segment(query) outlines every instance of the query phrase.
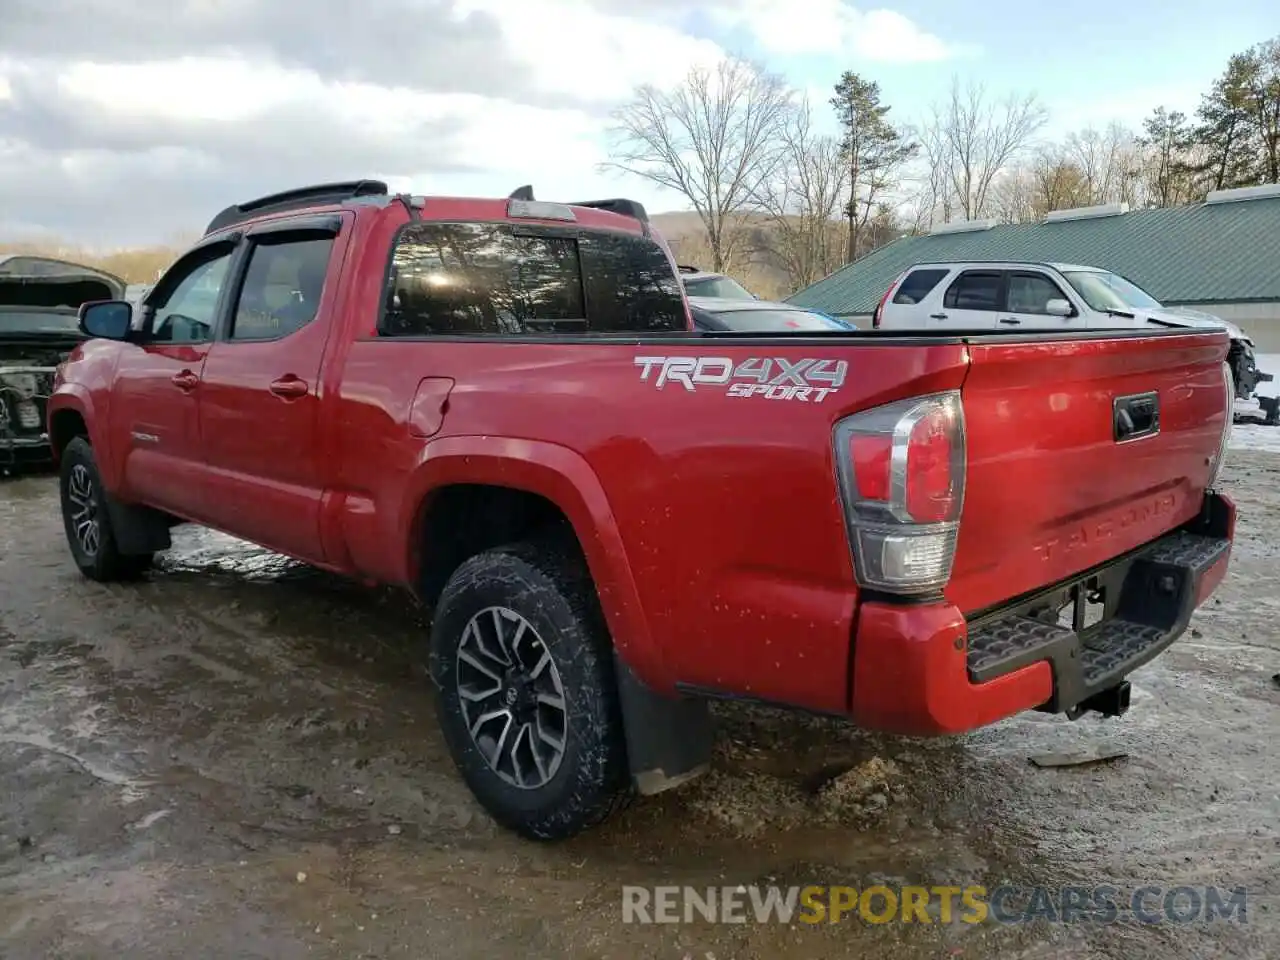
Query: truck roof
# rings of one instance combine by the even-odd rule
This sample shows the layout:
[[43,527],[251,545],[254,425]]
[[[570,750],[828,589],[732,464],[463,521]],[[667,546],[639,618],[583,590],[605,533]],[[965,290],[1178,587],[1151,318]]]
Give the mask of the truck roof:
[[953,267],[959,265],[970,264],[999,267],[1035,266],[1052,268],[1061,272],[1109,272],[1102,268],[1086,265],[1044,261],[1010,260],[957,259],[955,260],[940,260],[922,261],[912,264],[908,269],[913,270],[923,267]]
[[290,189],[228,206],[210,221],[204,233],[206,237],[240,225],[273,219],[277,216],[311,210],[322,212],[354,206],[370,206],[384,208],[400,202],[410,211],[421,211],[432,219],[469,219],[502,220],[513,218],[551,222],[572,222],[591,227],[650,234],[649,218],[642,203],[623,198],[559,203],[535,200],[531,185],[521,186],[505,198],[449,197],[401,194],[392,194],[386,183],[375,178],[317,184]]

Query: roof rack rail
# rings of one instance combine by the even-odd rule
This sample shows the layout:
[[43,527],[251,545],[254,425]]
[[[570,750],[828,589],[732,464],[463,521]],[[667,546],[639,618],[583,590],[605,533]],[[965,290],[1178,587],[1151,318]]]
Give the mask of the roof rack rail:
[[225,208],[211,220],[205,231],[205,236],[254,216],[315,205],[340,203],[357,197],[389,195],[389,187],[385,182],[369,179],[311,185],[271,194]]

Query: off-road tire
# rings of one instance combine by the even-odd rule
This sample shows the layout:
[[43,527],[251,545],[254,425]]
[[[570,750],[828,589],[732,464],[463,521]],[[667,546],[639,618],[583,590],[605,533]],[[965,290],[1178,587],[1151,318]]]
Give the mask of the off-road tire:
[[[60,498],[65,533],[75,563],[84,576],[100,582],[109,582],[137,579],[151,566],[153,554],[122,554],[118,548],[107,503],[108,494],[103,486],[91,445],[82,437],[75,437],[68,445],[61,456],[60,475]],[[86,499],[92,501],[98,536],[87,545],[77,534],[77,515],[84,507]]]
[[[452,757],[467,786],[498,823],[528,838],[547,841],[567,838],[601,822],[626,803],[632,794],[609,635],[586,566],[575,550],[554,540],[510,545],[487,551],[464,562],[451,576],[435,609],[430,641],[429,668],[437,694],[437,713]],[[502,608],[525,620],[556,668],[565,706],[564,749],[550,778],[540,786],[522,787],[505,780],[483,755],[467,724],[461,691],[464,671],[457,656],[469,623],[493,608]]]

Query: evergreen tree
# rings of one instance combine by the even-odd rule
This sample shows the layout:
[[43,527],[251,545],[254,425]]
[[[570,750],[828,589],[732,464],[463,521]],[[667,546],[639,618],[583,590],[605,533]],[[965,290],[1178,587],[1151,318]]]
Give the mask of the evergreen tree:
[[831,100],[840,125],[841,147],[846,172],[845,181],[848,197],[845,212],[848,227],[845,260],[850,263],[858,257],[864,232],[875,215],[885,192],[894,185],[895,176],[902,166],[916,155],[919,147],[887,120],[891,108],[881,103],[881,92],[877,82],[865,80],[853,71],[845,71],[835,86],[835,95]]

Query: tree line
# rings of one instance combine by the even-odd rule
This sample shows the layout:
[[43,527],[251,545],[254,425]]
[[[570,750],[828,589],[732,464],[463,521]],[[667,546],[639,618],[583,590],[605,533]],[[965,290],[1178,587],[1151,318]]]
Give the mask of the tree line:
[[[1043,136],[1050,115],[1034,91],[994,96],[981,83],[953,80],[947,93],[914,122],[899,121],[876,82],[850,70],[841,75],[827,104],[813,104],[789,87],[782,77],[745,58],[730,56],[715,66],[695,68],[673,89],[642,86],[613,116],[606,169],[635,175],[679,194],[695,212],[701,230],[678,242],[682,259],[693,253],[704,267],[733,274],[751,285],[752,275],[774,274],[766,295],[783,295],[813,282],[900,235],[926,232],[939,222],[992,218],[1005,223],[1034,222],[1054,210],[1118,201],[1135,208],[1172,206],[1201,201],[1211,191],[1280,181],[1280,40],[1280,36],[1232,56],[1191,116],[1159,105],[1136,131],[1119,124],[1076,131],[1057,141]],[[826,111],[833,133],[820,132],[822,111]]]

